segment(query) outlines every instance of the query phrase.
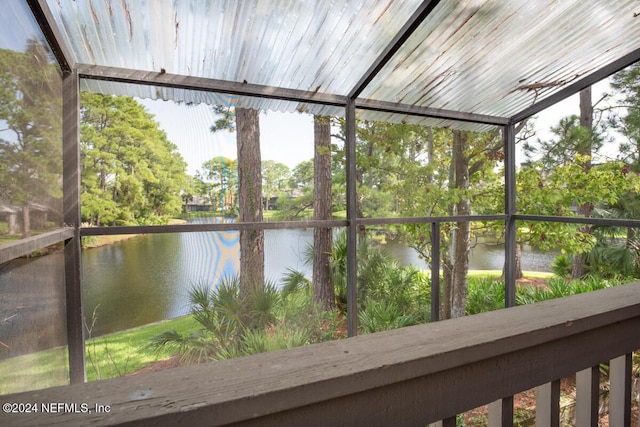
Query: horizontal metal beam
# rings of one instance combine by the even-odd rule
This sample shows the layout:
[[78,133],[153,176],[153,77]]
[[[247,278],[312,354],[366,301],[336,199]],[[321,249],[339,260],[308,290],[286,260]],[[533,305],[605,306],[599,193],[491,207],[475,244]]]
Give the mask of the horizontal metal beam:
[[[167,233],[252,230],[283,229],[328,228],[338,228],[348,226],[348,220],[311,220],[305,221],[261,222],[193,224],[152,225],[138,226],[96,227],[84,227],[79,230],[82,237],[104,235],[150,234]],[[504,221],[508,218],[505,214],[495,215],[445,216],[431,217],[372,218],[359,218],[355,221],[358,226],[363,225],[425,224],[455,222]],[[640,220],[611,219],[576,217],[562,217],[535,215],[514,215],[515,220],[530,221],[599,225],[622,227],[640,227]]]
[[[77,64],[78,74],[82,78],[131,84],[150,85],[200,91],[222,93],[243,96],[252,96],[296,102],[306,102],[326,105],[345,106],[347,98],[341,95],[327,94],[283,88],[187,76],[165,73],[142,71],[95,65]],[[358,99],[355,106],[360,109],[452,120],[493,125],[504,125],[508,123],[508,119],[500,117],[430,108],[365,99]]]
[[572,84],[550,96],[536,103],[516,114],[511,118],[514,123],[517,123],[536,114],[549,107],[561,101],[602,80],[632,64],[640,60],[640,49],[636,49],[628,54],[610,63],[591,74]]
[[424,0],[418,7],[405,23],[398,33],[394,37],[354,87],[348,95],[349,99],[356,99],[360,94],[379,72],[390,60],[394,55],[427,17],[429,16],[440,0]]
[[295,229],[318,228],[333,228],[346,227],[348,223],[344,220],[312,220],[308,221],[265,222],[220,223],[200,224],[183,224],[161,225],[137,226],[95,227],[84,227],[80,229],[80,237],[104,235],[150,234],[167,233],[198,232],[221,231],[256,230],[279,229]]
[[516,214],[514,219],[525,221],[552,222],[574,224],[582,224],[606,226],[621,227],[631,227],[635,228],[640,227],[640,220],[626,219],[614,219],[586,217],[565,217],[555,216],[533,215],[520,215]]
[[51,12],[47,4],[46,0],[27,0],[27,3],[52,51],[63,72],[69,72],[75,67],[75,63],[69,50],[64,42],[61,34],[58,30]]
[[73,237],[75,231],[71,228],[62,228],[59,229],[9,243],[0,245],[0,264],[4,263],[23,256],[28,255],[35,251],[64,241]]
[[509,124],[509,119],[503,117],[479,114],[440,109],[431,108],[418,106],[366,99],[356,99],[356,108],[361,109],[393,113],[406,114],[415,116],[426,117],[484,124],[502,126]]
[[197,77],[158,72],[153,72],[85,64],[77,64],[78,74],[82,78],[131,84],[148,85],[199,91],[220,93],[244,96],[253,96],[271,99],[287,100],[297,102],[306,102],[319,104],[345,106],[347,97],[337,95],[277,87]]

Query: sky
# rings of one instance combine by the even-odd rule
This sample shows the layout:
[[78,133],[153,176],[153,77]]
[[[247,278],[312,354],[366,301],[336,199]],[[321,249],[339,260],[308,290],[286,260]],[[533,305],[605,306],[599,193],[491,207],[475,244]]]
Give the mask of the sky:
[[[542,112],[536,115],[536,121],[540,123],[537,127],[537,133],[541,139],[547,139],[552,136],[549,128],[556,125],[560,118],[573,114],[578,115],[580,111],[579,106],[579,95],[576,94],[548,108]],[[611,90],[607,79],[598,83],[592,87],[592,101],[595,102],[606,92]]]
[[[235,135],[226,131],[212,133],[209,129],[215,123],[216,117],[210,106],[203,104],[193,106],[179,105],[169,101],[139,100],[153,116],[167,134],[170,141],[176,144],[188,165],[188,173],[193,174],[205,161],[218,156],[222,156],[234,159],[237,158],[236,150]],[[291,169],[303,161],[313,159],[313,116],[309,114],[270,112],[260,114],[261,152],[262,160],[272,160],[285,164]]]
[[[580,116],[579,98],[579,94],[576,94],[546,109],[535,116],[535,124],[536,134],[535,139],[548,140],[554,137],[550,129],[552,126],[556,126],[561,118],[572,115]],[[599,152],[601,155],[612,158],[616,156],[618,152],[618,143],[623,139],[622,135],[615,133],[611,133],[607,136],[615,138],[613,143],[606,143]],[[598,102],[605,94],[611,93],[611,89],[608,78],[592,86],[592,103]],[[517,157],[517,164],[525,159],[521,152]],[[605,107],[609,101],[604,101],[595,107],[600,108]]]
[[0,33],[0,49],[9,49],[20,52],[24,51],[27,45],[28,38],[42,38],[41,33],[34,18],[25,2],[14,2],[2,3],[3,8],[0,14],[0,25],[3,30]]

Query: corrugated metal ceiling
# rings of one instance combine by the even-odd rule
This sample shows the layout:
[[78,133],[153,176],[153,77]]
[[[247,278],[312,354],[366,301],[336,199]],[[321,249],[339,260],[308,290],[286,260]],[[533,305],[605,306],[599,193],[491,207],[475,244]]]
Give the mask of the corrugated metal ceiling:
[[640,1],[564,0],[507,1],[501,0],[468,0],[464,1],[442,1],[430,16],[362,93],[362,97],[415,105],[500,116],[510,116],[558,90],[639,47],[640,33]]
[[343,1],[249,0],[236,1],[170,0],[93,0],[89,1],[49,0],[48,4],[77,62],[158,72],[164,70],[169,73],[279,87],[336,93],[347,93],[391,40],[419,4],[420,0],[374,1],[351,0]]
[[[183,75],[347,96],[422,3],[417,0],[241,0],[212,1],[194,0],[46,0],[56,24],[77,63]],[[462,112],[510,117],[601,67],[640,47],[640,2],[633,0],[602,1],[598,0],[442,0],[362,92],[361,98]],[[84,89],[126,93],[137,96],[195,102],[239,102],[255,107],[291,111],[303,108],[310,112],[339,113],[340,108],[310,106],[288,101],[247,99],[231,96],[205,94],[195,91],[116,84],[108,82],[85,81]],[[404,120],[406,116],[362,111],[361,117],[385,117],[392,120]],[[457,127],[474,128],[474,124],[453,124]]]

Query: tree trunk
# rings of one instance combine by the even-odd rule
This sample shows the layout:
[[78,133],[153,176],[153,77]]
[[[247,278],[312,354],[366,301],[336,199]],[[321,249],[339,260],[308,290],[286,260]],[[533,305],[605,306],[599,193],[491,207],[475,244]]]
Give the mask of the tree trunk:
[[22,208],[22,238],[26,238],[31,236],[31,232],[30,210],[28,204],[25,204]]
[[[239,184],[239,222],[262,222],[263,218],[261,158],[260,145],[259,110],[236,108],[238,170]],[[248,295],[252,290],[264,285],[264,230],[240,230],[240,290],[242,295]]]
[[[315,142],[314,165],[314,219],[319,220],[332,220],[332,193],[330,121],[328,117],[320,116],[314,116],[314,136]],[[329,311],[335,308],[335,293],[331,277],[330,261],[333,243],[331,228],[323,228],[315,227],[314,232],[313,286],[313,302],[319,304],[322,310]]]
[[[593,110],[591,92],[591,86],[580,91],[580,126],[585,128],[591,133],[593,129]],[[585,259],[584,254],[575,254],[573,263],[571,277],[575,279],[583,277],[586,273]],[[586,217],[590,217],[593,209],[592,204],[583,204],[578,207],[578,213]],[[591,155],[592,145],[590,139],[587,145],[579,147],[578,153],[582,155]],[[590,227],[586,225],[578,229],[584,233],[590,233]],[[584,166],[587,171],[592,167],[590,160]]]
[[[517,243],[515,247],[515,280],[523,278],[522,265],[522,252],[521,245]],[[503,265],[502,273],[501,277],[504,279],[506,276],[506,261]]]
[[520,244],[516,244],[515,251],[516,249],[515,260],[515,278],[516,280],[521,279],[523,278],[522,265],[522,249]]
[[9,213],[11,214],[8,214],[8,234],[11,235],[16,234],[18,231],[17,218],[17,214],[13,213]]
[[441,263],[443,272],[442,291],[441,305],[440,316],[442,320],[449,319],[451,318],[452,308],[452,300],[453,264],[448,253],[444,252],[441,257]]
[[[452,306],[451,317],[453,318],[465,316],[466,306],[470,243],[470,222],[466,221],[464,222],[457,222],[454,253],[454,264],[452,282]],[[465,155],[466,139],[466,135],[460,131],[454,131],[453,146],[454,155],[455,185],[457,189],[465,190],[469,188],[469,172],[468,161]],[[462,199],[456,205],[457,210],[456,215],[470,215],[470,201],[467,199]]]

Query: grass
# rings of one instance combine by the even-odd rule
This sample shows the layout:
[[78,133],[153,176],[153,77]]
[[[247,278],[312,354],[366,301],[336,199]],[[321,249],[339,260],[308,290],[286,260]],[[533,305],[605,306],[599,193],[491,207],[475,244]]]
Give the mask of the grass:
[[88,381],[110,378],[121,376],[139,369],[153,362],[173,356],[169,351],[157,351],[149,347],[150,338],[172,328],[182,334],[188,334],[199,326],[190,314],[174,319],[155,323],[90,339],[86,343],[86,355],[87,377]]
[[15,357],[0,361],[0,377],[3,379],[0,382],[0,394],[16,393],[32,389],[39,389],[68,384],[68,374],[67,370],[68,362],[68,355],[66,347],[61,347],[48,350]]
[[[88,381],[116,377],[133,372],[153,362],[171,357],[173,354],[166,351],[157,352],[148,346],[151,337],[172,328],[185,335],[198,328],[191,315],[176,318],[90,339],[86,343],[86,367]],[[0,361],[0,395],[67,384],[68,380],[68,356],[66,346],[19,356]]]
[[[470,277],[501,277],[502,273],[502,270],[469,270],[468,275]],[[553,273],[549,272],[525,271],[523,271],[523,278],[542,278],[547,279],[553,277]]]

